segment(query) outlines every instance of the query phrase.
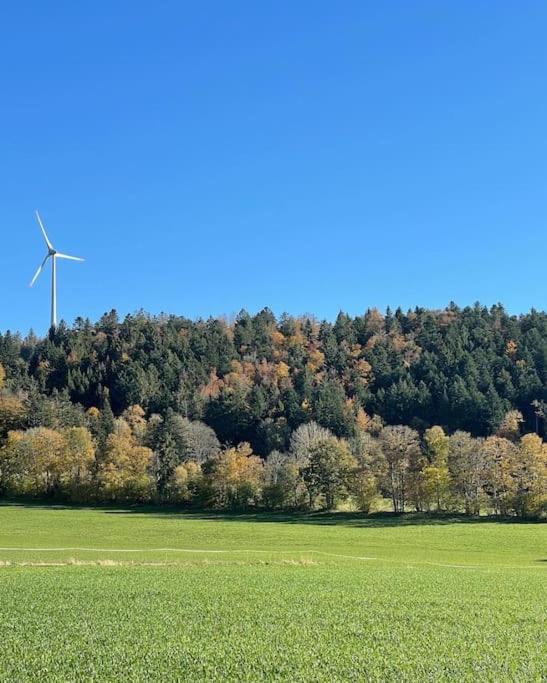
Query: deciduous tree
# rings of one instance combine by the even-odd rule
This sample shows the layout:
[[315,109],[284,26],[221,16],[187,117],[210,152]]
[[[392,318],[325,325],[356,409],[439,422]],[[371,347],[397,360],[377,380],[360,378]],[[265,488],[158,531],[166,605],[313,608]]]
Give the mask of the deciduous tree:
[[384,484],[387,492],[391,498],[394,512],[404,512],[407,501],[408,475],[410,463],[420,455],[419,437],[416,431],[406,426],[397,425],[385,427],[380,434],[380,442],[387,466],[387,471],[384,480]]
[[349,493],[351,475],[357,464],[350,451],[346,441],[333,437],[316,443],[310,448],[308,465],[303,468],[303,477],[310,494],[310,501],[315,501],[319,495],[323,495],[327,509],[333,509],[337,500],[346,497]]
[[479,439],[475,439],[467,432],[458,431],[450,436],[449,443],[448,464],[453,491],[462,502],[467,515],[478,515],[484,498],[483,486],[486,480],[486,471],[484,453],[481,447],[483,442]]
[[262,459],[253,454],[251,447],[248,443],[242,443],[236,447],[230,448],[222,452],[211,461],[211,467],[208,476],[208,481],[210,489],[210,501],[215,506],[232,509],[245,508],[253,504],[257,504],[260,498],[263,484],[264,465]]
[[435,507],[438,512],[447,508],[449,504],[450,492],[450,479],[448,467],[449,438],[441,427],[435,425],[424,432],[424,442],[428,462],[423,469],[424,485],[424,493],[428,509]]

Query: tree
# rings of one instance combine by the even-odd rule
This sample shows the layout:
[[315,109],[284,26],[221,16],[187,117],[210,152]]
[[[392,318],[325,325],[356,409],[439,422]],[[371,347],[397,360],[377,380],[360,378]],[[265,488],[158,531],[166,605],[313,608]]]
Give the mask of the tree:
[[201,465],[209,458],[219,452],[220,445],[213,430],[201,422],[193,422],[169,409],[164,419],[156,415],[149,421],[146,444],[153,449],[156,456],[156,472],[159,492],[162,496],[177,466],[191,459]]
[[520,431],[521,425],[524,421],[522,413],[517,410],[509,410],[504,416],[497,430],[497,436],[513,441],[517,441],[520,437]]
[[514,496],[515,483],[512,474],[512,468],[516,455],[516,446],[506,438],[498,436],[490,436],[483,440],[481,449],[485,470],[485,481],[484,485],[496,514],[507,515],[510,509]]
[[198,421],[191,421],[183,418],[181,425],[184,435],[186,445],[185,456],[202,465],[208,459],[216,455],[220,449],[220,443],[213,429],[202,422]]
[[80,497],[88,492],[95,454],[94,445],[89,431],[83,427],[74,427],[59,431],[40,427],[22,431],[11,431],[8,436],[6,447],[1,451],[0,464],[0,480],[2,487],[17,494],[27,494],[37,496],[54,496],[64,495],[72,499]]
[[357,470],[354,474],[351,483],[351,491],[358,509],[363,512],[369,513],[373,505],[379,496],[378,478],[371,473],[364,470]]
[[276,451],[272,451],[267,458],[264,467],[264,485],[262,497],[266,507],[272,509],[295,508],[301,504],[303,483],[297,463],[294,456]]
[[[386,474],[386,462],[380,446],[379,440],[367,431],[358,431],[354,437],[349,440],[350,450],[356,462],[356,468],[352,474],[351,492],[359,510],[368,513],[379,495],[379,483]],[[367,422],[367,427],[371,424]]]
[[449,440],[448,466],[454,493],[462,502],[467,515],[478,515],[484,498],[483,489],[486,479],[486,470],[483,451],[481,447],[482,443],[480,439],[474,439],[468,432],[456,431]]
[[146,413],[140,405],[136,404],[130,406],[124,410],[121,416],[125,421],[129,427],[136,442],[142,444],[145,438],[147,428]]
[[49,428],[40,427],[21,432],[10,432],[3,458],[3,466],[5,486],[14,493],[21,494],[29,494],[35,496],[50,496],[56,493],[60,488],[63,471],[62,459],[64,447],[63,436],[58,432]]
[[291,431],[284,416],[276,418],[268,417],[259,421],[256,428],[258,449],[260,453],[268,453],[274,450],[279,450],[284,451],[288,444]]
[[254,335],[252,317],[243,309],[238,315],[235,323],[233,333],[234,345],[239,352],[243,353],[252,346]]
[[406,426],[397,425],[385,427],[379,435],[382,451],[386,461],[386,475],[384,479],[384,485],[392,500],[394,513],[404,512],[407,499],[408,473],[410,463],[420,455],[419,437],[416,431]]
[[96,458],[99,462],[105,449],[108,435],[114,431],[115,427],[115,419],[107,396],[105,396],[103,408],[100,409],[94,405],[88,408],[85,414],[87,427],[89,428],[96,446]]
[[234,387],[223,388],[217,396],[209,399],[205,408],[205,421],[215,432],[222,441],[233,443],[239,439],[248,437],[253,423],[252,409],[249,403],[249,391],[246,384],[242,383]]
[[448,466],[449,438],[441,427],[435,425],[424,432],[424,442],[428,462],[423,469],[424,489],[425,500],[429,510],[434,505],[437,511],[445,510],[449,503],[450,491],[450,478]]
[[523,517],[547,515],[547,444],[543,442],[537,434],[526,434],[521,438],[517,452],[513,458],[511,472],[514,482],[514,490],[513,507],[517,515]]
[[352,436],[354,429],[354,417],[346,402],[346,397],[342,385],[338,382],[327,380],[319,386],[315,408],[317,422],[326,428],[330,429],[334,434],[340,437]]
[[303,478],[309,491],[311,504],[320,495],[324,496],[326,509],[333,509],[337,500],[348,496],[352,471],[356,466],[356,462],[352,455],[346,442],[335,437],[330,437],[326,440],[317,442],[310,448],[308,465],[303,469]]
[[290,450],[294,457],[298,466],[302,468],[308,464],[311,450],[316,444],[326,441],[332,437],[332,433],[327,429],[312,421],[311,422],[302,425],[295,430],[292,435],[290,441]]
[[240,509],[257,504],[260,498],[263,482],[263,473],[264,467],[262,459],[253,454],[251,447],[248,443],[243,443],[223,451],[211,461],[211,466],[207,477],[210,490],[210,501],[215,507],[234,509]]
[[544,424],[547,416],[547,403],[536,399],[531,402],[531,407],[533,408],[535,421],[535,430],[536,434],[540,435],[539,425],[542,420]]
[[17,493],[18,486],[17,475],[22,466],[24,452],[19,447],[22,432],[18,431],[10,431],[7,436],[6,443],[0,450],[0,495],[4,494],[7,492]]
[[421,512],[429,509],[429,493],[427,489],[427,482],[425,472],[429,464],[427,456],[418,445],[418,449],[413,449],[409,452],[408,461],[407,490],[406,497],[408,502],[412,504],[417,512]]
[[151,498],[153,491],[153,483],[150,474],[150,470],[152,459],[152,451],[147,447],[138,445],[134,438],[128,425],[123,419],[117,419],[115,431],[107,437],[105,453],[99,465],[97,476],[100,494],[108,500],[145,502]]
[[60,483],[63,490],[67,492],[72,499],[84,499],[88,496],[91,483],[91,479],[95,457],[95,447],[91,434],[86,427],[71,427],[63,431],[64,441],[62,460],[62,471],[60,475]]
[[168,426],[162,421],[162,428],[159,429],[154,442],[155,468],[157,489],[160,499],[164,497],[169,497],[169,485],[178,466],[184,462],[183,453],[174,434],[170,431]]
[[22,429],[26,424],[27,418],[25,406],[24,402],[17,396],[10,394],[0,394],[0,444],[5,440],[9,431]]
[[195,461],[189,460],[179,465],[175,468],[168,486],[168,498],[174,502],[181,503],[190,503],[199,499],[201,496],[204,478],[201,466]]

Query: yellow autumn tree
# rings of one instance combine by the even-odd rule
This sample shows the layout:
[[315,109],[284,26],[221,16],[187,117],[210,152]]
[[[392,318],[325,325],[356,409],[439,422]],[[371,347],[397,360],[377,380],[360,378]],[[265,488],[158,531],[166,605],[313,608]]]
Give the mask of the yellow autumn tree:
[[308,370],[313,373],[323,367],[325,360],[325,355],[321,351],[317,349],[312,349],[309,354],[309,359],[307,365]]
[[485,468],[485,486],[495,513],[503,515],[508,514],[515,492],[515,481],[512,475],[512,467],[517,455],[517,448],[512,442],[505,438],[498,436],[490,436],[483,441],[481,447]]
[[203,484],[204,476],[200,464],[192,460],[188,460],[175,468],[170,480],[168,490],[168,496],[173,502],[182,503],[188,503],[193,501],[200,495]]
[[356,427],[359,432],[366,432],[371,419],[369,415],[366,413],[362,407],[359,407],[356,414]]
[[450,480],[448,464],[449,438],[440,426],[434,426],[424,431],[424,441],[426,453],[428,460],[423,470],[423,486],[425,502],[428,510],[435,507],[438,512],[448,507],[450,496]]
[[115,431],[107,437],[105,452],[98,469],[97,477],[100,492],[108,499],[115,501],[122,501],[129,500],[142,502],[150,499],[153,491],[153,483],[150,474],[150,470],[153,453],[150,449],[138,444],[130,428],[123,419],[117,419]]
[[375,503],[379,498],[378,478],[370,472],[361,469],[356,471],[352,478],[350,488],[354,498],[357,507],[361,512],[369,513]]
[[129,406],[122,414],[122,417],[130,428],[134,437],[138,443],[142,443],[147,429],[147,424],[145,416],[145,412],[141,406],[137,404]]
[[276,376],[278,380],[282,380],[288,378],[289,376],[289,367],[285,362],[281,361],[277,364],[276,369]]
[[76,427],[59,431],[41,427],[22,431],[10,431],[6,445],[0,454],[0,475],[4,487],[13,493],[40,496],[58,495],[72,497],[81,492],[83,486],[89,484],[91,479],[91,468],[95,454],[93,442],[89,431],[83,427]]
[[511,473],[514,480],[514,486],[513,507],[516,513],[522,517],[547,515],[547,446],[537,434],[526,434],[521,439],[512,464]]
[[522,413],[517,410],[509,410],[504,416],[497,430],[497,436],[508,439],[512,441],[517,441],[520,437],[520,426],[524,421]]
[[61,488],[62,470],[62,459],[64,448],[64,440],[62,434],[54,430],[42,427],[22,431],[13,431],[8,434],[8,439],[2,460],[7,479],[7,488],[14,493],[42,496],[52,495]]
[[84,427],[71,427],[63,431],[64,442],[60,478],[61,487],[70,494],[72,498],[79,498],[88,491],[91,481],[91,472],[95,457],[95,446],[90,432]]
[[23,435],[23,431],[8,431],[5,445],[0,450],[0,494],[8,492],[11,493],[24,493],[21,486],[21,456],[24,452],[19,445]]
[[12,394],[7,393],[5,394],[0,394],[0,439],[4,439],[9,431],[20,429],[25,426],[26,411],[24,403],[19,397]]
[[213,505],[224,508],[244,508],[259,501],[263,483],[264,466],[261,458],[253,454],[251,447],[248,443],[242,443],[236,447],[228,449],[219,454],[213,463],[209,477],[210,497]]

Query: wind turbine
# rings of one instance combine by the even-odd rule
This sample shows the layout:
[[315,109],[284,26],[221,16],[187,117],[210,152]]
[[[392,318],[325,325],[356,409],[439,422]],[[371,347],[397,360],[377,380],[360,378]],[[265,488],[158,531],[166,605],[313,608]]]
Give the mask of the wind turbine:
[[32,287],[36,281],[48,259],[51,258],[52,266],[51,295],[51,327],[56,327],[57,323],[57,307],[56,260],[57,258],[83,262],[84,259],[77,257],[64,254],[56,251],[50,241],[48,237],[37,209],[35,215],[45,241],[48,252],[40,265],[31,281],[29,286]]

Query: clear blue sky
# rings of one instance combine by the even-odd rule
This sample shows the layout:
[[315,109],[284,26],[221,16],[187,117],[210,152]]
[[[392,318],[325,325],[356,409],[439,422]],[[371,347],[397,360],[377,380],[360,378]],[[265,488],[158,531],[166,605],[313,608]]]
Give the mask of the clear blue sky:
[[310,312],[332,319],[341,308],[354,315],[372,306],[441,307],[454,299],[458,304],[503,302],[512,313],[545,307],[547,300],[547,3],[538,1],[288,2],[28,2],[4,6],[0,30],[1,89],[0,128],[1,329],[46,331],[49,313],[49,270],[32,290],[27,285],[44,252],[32,211],[38,207],[57,249],[86,257],[86,264],[59,263],[59,313],[70,322],[79,314],[94,319],[113,307],[124,314],[141,308],[198,317],[271,307],[276,312]]

